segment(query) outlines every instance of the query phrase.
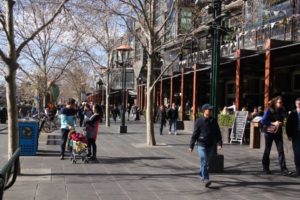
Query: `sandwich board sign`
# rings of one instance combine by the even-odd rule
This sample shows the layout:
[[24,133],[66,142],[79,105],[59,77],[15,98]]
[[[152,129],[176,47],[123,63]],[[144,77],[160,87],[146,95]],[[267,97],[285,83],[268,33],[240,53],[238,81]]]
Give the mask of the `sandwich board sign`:
[[237,111],[235,115],[235,119],[232,128],[230,138],[230,143],[235,142],[240,142],[240,144],[242,144],[243,140],[244,133],[247,121],[248,113],[248,111]]

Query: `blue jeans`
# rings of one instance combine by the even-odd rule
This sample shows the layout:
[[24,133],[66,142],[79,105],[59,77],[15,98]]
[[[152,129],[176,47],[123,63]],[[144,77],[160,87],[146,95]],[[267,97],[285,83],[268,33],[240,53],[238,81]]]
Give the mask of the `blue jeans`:
[[173,129],[175,133],[177,129],[176,125],[177,121],[177,119],[170,119],[169,124],[169,132],[172,132],[172,127],[175,127]]
[[292,143],[294,154],[294,160],[297,172],[300,172],[300,134],[298,131],[292,138]]
[[209,174],[208,169],[209,165],[209,161],[213,155],[214,150],[214,146],[210,146],[206,147],[207,146],[198,145],[198,152],[200,159],[200,170],[199,174],[203,181],[204,180],[209,180]]

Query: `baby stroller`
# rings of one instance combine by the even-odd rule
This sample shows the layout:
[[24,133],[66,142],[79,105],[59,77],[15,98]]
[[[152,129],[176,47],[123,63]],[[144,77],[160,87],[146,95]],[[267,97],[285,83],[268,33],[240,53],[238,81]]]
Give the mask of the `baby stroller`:
[[75,163],[76,165],[77,159],[81,159],[83,163],[88,163],[87,150],[87,140],[85,136],[81,133],[76,133],[75,131],[71,131],[69,134],[71,155],[70,159],[74,165]]

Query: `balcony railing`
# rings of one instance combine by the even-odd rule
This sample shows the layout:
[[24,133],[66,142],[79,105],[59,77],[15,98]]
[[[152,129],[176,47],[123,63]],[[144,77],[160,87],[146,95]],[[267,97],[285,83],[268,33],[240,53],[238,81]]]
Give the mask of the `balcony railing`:
[[[263,25],[256,27],[254,27],[250,30],[246,30],[238,35],[238,47],[240,48],[254,50],[260,49],[264,49],[267,39],[273,39],[289,41],[299,41],[300,39],[300,35],[298,30],[300,29],[300,18],[297,14],[288,18],[283,19],[279,21]],[[293,27],[293,23],[294,25],[294,30]]]

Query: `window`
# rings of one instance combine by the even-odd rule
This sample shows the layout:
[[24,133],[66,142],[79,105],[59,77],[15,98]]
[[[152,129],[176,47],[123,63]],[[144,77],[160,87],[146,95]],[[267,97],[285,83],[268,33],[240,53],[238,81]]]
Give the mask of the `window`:
[[184,8],[181,10],[180,23],[180,33],[188,33],[193,27],[192,18],[192,14],[191,10]]

